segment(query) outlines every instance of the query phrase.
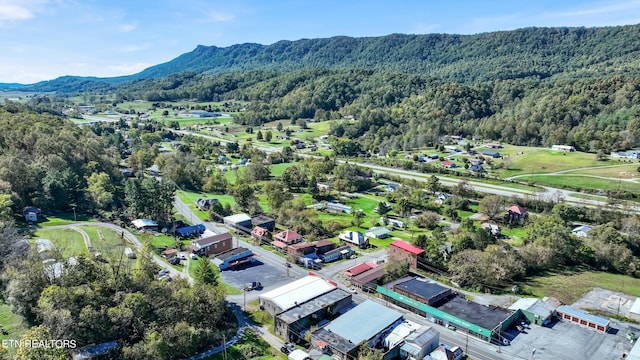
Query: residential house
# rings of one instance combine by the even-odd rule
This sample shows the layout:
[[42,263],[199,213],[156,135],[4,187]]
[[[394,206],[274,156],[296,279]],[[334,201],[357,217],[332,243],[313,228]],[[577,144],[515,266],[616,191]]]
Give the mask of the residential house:
[[510,223],[520,221],[526,219],[528,215],[527,211],[523,208],[517,205],[514,205],[509,208],[505,217],[506,222]]
[[290,230],[286,230],[279,233],[274,236],[274,240],[279,241],[287,245],[288,246],[302,242],[304,240],[302,235],[296,233],[296,232]]
[[495,158],[500,158],[502,157],[500,153],[500,152],[492,150],[483,150],[481,154],[484,156]]
[[387,183],[385,187],[385,191],[388,192],[395,192],[400,188],[400,184],[394,183]]
[[592,227],[587,225],[582,225],[573,229],[572,232],[575,235],[579,237],[587,237],[588,233],[588,232],[592,230]]
[[390,237],[390,232],[387,228],[383,227],[371,227],[365,234],[365,236],[369,237],[369,238],[382,239]]
[[463,357],[463,351],[459,346],[452,347],[447,346],[449,345],[442,344],[435,349],[427,356],[422,359],[427,360],[461,360]]
[[335,249],[336,245],[334,242],[327,240],[319,240],[315,242],[316,253],[319,255],[322,255],[334,249]]
[[447,160],[448,161],[442,161],[441,164],[443,167],[448,168],[454,168],[458,166],[456,164],[452,162]]
[[138,230],[149,230],[156,231],[158,230],[158,226],[157,222],[154,221],[149,219],[136,219],[132,221],[132,225]]
[[435,202],[440,205],[444,204],[450,197],[450,195],[446,193],[439,193],[437,196],[436,200]]
[[365,236],[361,232],[353,231],[346,231],[340,234],[339,234],[338,238],[346,243],[351,246],[356,246],[360,248],[366,248],[368,245],[368,241]]
[[472,172],[481,173],[485,172],[485,170],[482,165],[476,164],[474,164],[470,166],[470,169]]
[[266,228],[259,226],[255,226],[251,232],[251,236],[254,240],[254,241],[262,243],[266,243],[270,242],[271,238],[270,232]]
[[347,213],[351,213],[352,209],[350,206],[335,202],[327,202],[325,206],[327,210],[331,210],[336,212]]
[[179,254],[179,250],[171,248],[172,249],[167,249],[162,252],[161,255],[166,258],[169,259],[170,259],[178,255]]
[[458,146],[450,145],[445,145],[444,148],[444,150],[448,151],[459,152],[461,151],[459,147]]
[[486,146],[487,148],[494,149],[501,149],[503,148],[502,144],[496,143],[487,143]]
[[482,223],[481,228],[486,229],[490,231],[492,235],[496,236],[500,236],[501,234],[501,229],[498,225],[484,222],[486,223]]
[[197,199],[195,203],[197,208],[202,211],[207,211],[212,208],[211,207],[215,205],[219,205],[220,203],[218,199]]

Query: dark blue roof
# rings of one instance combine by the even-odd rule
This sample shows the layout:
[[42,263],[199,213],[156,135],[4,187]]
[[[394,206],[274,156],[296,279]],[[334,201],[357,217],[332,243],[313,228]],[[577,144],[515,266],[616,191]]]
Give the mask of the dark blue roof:
[[196,234],[200,234],[204,232],[206,228],[204,224],[196,224],[198,225],[189,226],[176,229],[176,235],[181,237],[188,236]]

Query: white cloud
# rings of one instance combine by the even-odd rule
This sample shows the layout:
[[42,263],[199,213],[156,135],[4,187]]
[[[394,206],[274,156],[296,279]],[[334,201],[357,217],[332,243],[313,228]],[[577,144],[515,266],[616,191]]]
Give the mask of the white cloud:
[[148,43],[143,43],[145,44],[135,45],[127,45],[119,49],[119,52],[125,53],[129,53],[141,51],[150,48],[150,44]]
[[120,30],[123,32],[129,32],[134,30],[138,27],[137,26],[136,24],[123,24],[120,26]]
[[235,20],[236,16],[232,14],[225,13],[216,11],[212,11],[209,15],[208,19],[211,21],[216,22],[229,22]]
[[0,26],[6,22],[22,21],[30,19],[35,16],[34,12],[22,3],[18,1],[6,0],[0,0]]

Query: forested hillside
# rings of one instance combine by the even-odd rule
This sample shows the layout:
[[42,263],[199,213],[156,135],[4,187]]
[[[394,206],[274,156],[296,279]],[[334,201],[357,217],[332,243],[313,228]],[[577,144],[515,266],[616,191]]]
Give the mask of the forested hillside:
[[512,31],[486,33],[475,35],[452,35],[444,34],[410,35],[394,34],[382,37],[353,38],[349,37],[337,37],[325,39],[304,39],[296,41],[281,41],[271,45],[243,44],[224,48],[199,46],[194,51],[182,55],[172,61],[149,68],[132,77],[136,78],[156,78],[179,72],[213,73],[254,70],[289,71],[307,68],[346,69],[364,69],[399,73],[422,74],[456,82],[469,83],[498,79],[515,79],[535,75],[543,78],[562,73],[572,77],[590,76],[595,73],[604,74],[638,69],[638,53],[640,49],[638,38],[639,26],[601,28],[529,28]]
[[435,145],[441,135],[479,136],[514,144],[544,146],[561,143],[573,145],[582,150],[596,152],[630,148],[640,145],[640,78],[632,76],[618,76],[589,78],[573,80],[528,78],[511,80],[496,80],[469,85],[449,82],[431,77],[360,70],[301,70],[283,74],[260,72],[231,73],[216,75],[174,75],[163,79],[140,81],[120,89],[119,98],[142,98],[152,101],[173,101],[183,99],[197,99],[201,101],[240,100],[250,101],[247,110],[237,117],[237,121],[252,127],[276,119],[313,118],[318,121],[341,118],[348,115],[354,115],[359,121],[347,121],[334,127],[333,134],[359,140],[364,149],[385,153],[391,149],[406,149]]

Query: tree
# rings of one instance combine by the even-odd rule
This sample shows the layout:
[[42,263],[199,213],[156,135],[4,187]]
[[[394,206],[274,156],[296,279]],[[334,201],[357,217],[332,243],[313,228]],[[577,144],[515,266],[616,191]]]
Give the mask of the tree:
[[312,199],[316,200],[318,199],[320,195],[320,191],[318,187],[318,183],[316,177],[312,175],[308,182],[307,191],[307,192],[312,198]]
[[271,131],[269,130],[267,131],[266,132],[265,137],[265,141],[269,143],[271,142],[273,135]]
[[236,142],[227,142],[226,147],[227,152],[234,153],[238,152],[238,151],[240,147],[238,143]]
[[353,214],[352,225],[356,227],[360,227],[362,225],[363,219],[366,215],[361,209],[354,211]]
[[250,180],[256,182],[270,178],[270,168],[264,164],[262,160],[253,158],[249,165],[246,166],[245,176]]
[[434,212],[426,211],[416,217],[413,223],[418,227],[422,228],[433,229],[439,224],[441,217],[440,215]]
[[294,191],[305,186],[307,182],[307,177],[298,166],[291,166],[284,170],[281,178],[283,183],[290,189]]
[[478,207],[478,211],[487,215],[490,220],[494,220],[497,216],[503,212],[505,207],[506,201],[503,196],[495,195],[488,195],[483,198],[479,203]]
[[[63,360],[67,359],[66,349],[63,347],[58,348],[56,347],[21,346],[17,348],[14,359],[19,360]],[[26,341],[41,340],[58,339],[54,336],[52,336],[50,329],[42,324],[31,328],[22,335],[21,340]],[[72,340],[75,344],[77,340]]]
[[253,186],[249,184],[245,183],[239,183],[233,187],[231,193],[235,200],[236,205],[235,205],[238,210],[244,212],[248,212],[252,214],[260,213],[261,209],[259,205],[259,199],[255,194],[255,190]]
[[256,140],[258,141],[262,141],[263,139],[263,135],[261,131],[259,130],[256,135]]
[[264,186],[263,191],[267,198],[268,203],[271,208],[275,211],[279,210],[283,203],[289,200],[293,199],[293,195],[289,191],[282,182],[274,181],[268,181]]
[[391,206],[387,203],[383,201],[382,201],[380,202],[379,202],[377,208],[376,206],[376,211],[380,216],[384,216],[385,215],[391,210]]
[[225,194],[228,186],[228,182],[226,178],[222,172],[214,171],[212,175],[208,177],[203,187],[203,191],[210,193],[219,194]]
[[399,213],[402,217],[406,217],[410,214],[413,207],[413,204],[411,200],[407,198],[403,197],[398,202],[398,209]]
[[441,188],[441,184],[439,178],[434,175],[431,175],[428,179],[427,186],[427,190],[433,194],[437,193]]
[[279,132],[282,132],[283,131],[283,127],[282,122],[278,122],[277,126],[276,127]]
[[466,199],[471,196],[473,192],[472,188],[467,180],[460,180],[457,185],[453,187],[452,191],[454,194]]
[[383,356],[382,352],[366,344],[367,345],[361,346],[361,347],[358,353],[358,360],[382,360]]
[[194,270],[194,279],[196,284],[205,285],[209,285],[216,286],[218,283],[218,276],[217,272],[214,267],[213,263],[206,257],[202,257],[198,261]]
[[114,195],[115,189],[108,174],[103,172],[99,173],[92,173],[87,182],[88,184],[88,192],[92,201],[98,209],[107,209],[111,205],[114,200]]

